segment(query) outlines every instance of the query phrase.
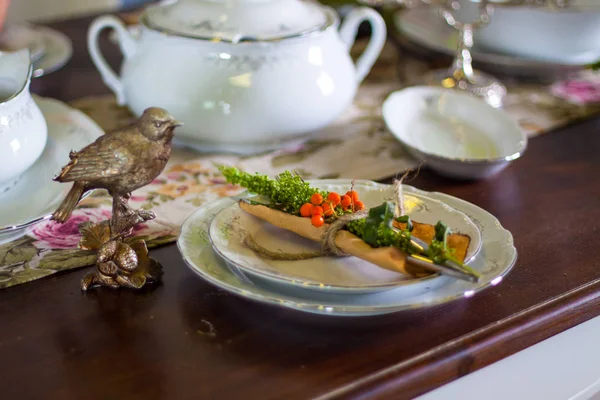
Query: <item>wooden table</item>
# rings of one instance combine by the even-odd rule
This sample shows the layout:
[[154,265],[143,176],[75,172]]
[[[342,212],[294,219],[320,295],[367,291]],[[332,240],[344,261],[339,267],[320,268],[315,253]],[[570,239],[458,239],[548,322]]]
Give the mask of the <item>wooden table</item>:
[[[244,399],[367,398],[411,398],[487,365],[590,318],[600,313],[600,117],[532,140],[526,155],[494,179],[480,182],[452,182],[424,172],[412,184],[426,190],[438,190],[463,198],[493,213],[513,233],[520,259],[502,284],[467,299],[429,309],[368,318],[328,318],[269,308],[227,294],[198,279],[183,263],[175,244],[151,251],[167,271],[161,286],[139,292],[102,290],[81,293],[78,282],[86,270],[72,271],[0,291],[0,391],[2,399],[196,399],[201,398]],[[75,55],[67,68],[34,82],[35,92],[64,100],[107,92],[91,63],[85,47],[85,34],[90,18],[53,24],[74,39]],[[109,59],[115,64],[118,60],[117,51],[111,47]]]

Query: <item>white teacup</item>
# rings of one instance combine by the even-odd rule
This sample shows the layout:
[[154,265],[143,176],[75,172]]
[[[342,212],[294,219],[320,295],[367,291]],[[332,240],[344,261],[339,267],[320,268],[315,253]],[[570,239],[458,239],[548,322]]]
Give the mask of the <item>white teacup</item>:
[[4,193],[15,185],[27,169],[32,166],[42,153],[45,147],[47,138],[47,125],[42,113],[30,94],[29,89],[32,73],[29,50],[25,49],[15,52],[0,52],[0,194]]

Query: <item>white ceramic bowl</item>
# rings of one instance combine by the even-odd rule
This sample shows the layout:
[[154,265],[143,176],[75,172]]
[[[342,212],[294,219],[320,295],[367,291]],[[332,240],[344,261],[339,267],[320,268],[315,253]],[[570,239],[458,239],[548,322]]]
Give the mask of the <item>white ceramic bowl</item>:
[[[543,61],[577,65],[592,63],[600,59],[600,12],[582,11],[553,11],[537,9],[529,9],[525,7],[505,7],[497,6],[489,25],[475,32],[475,41],[481,46],[496,52]],[[461,9],[456,12],[457,18],[462,21],[471,19],[477,15],[477,5],[468,0],[460,0]]]
[[465,179],[476,179],[489,177],[504,169],[509,163],[522,155],[527,145],[527,138],[515,122],[503,111],[492,107],[473,96],[452,90],[433,87],[411,87],[392,93],[383,104],[383,116],[387,126],[393,135],[407,148],[412,155],[421,160],[438,173],[451,177]]

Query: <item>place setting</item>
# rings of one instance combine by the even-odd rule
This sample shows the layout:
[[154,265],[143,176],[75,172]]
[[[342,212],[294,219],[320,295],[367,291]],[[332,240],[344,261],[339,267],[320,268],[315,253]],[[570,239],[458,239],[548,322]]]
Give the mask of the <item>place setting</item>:
[[[446,243],[454,249],[450,251],[462,261],[433,264],[427,252],[413,253],[405,261],[403,252],[392,246],[373,248],[343,228],[336,235],[335,242],[344,242],[342,235],[349,244],[339,244],[359,256],[341,256],[319,255],[321,245],[305,237],[323,234],[322,228],[310,224],[310,218],[278,211],[283,205],[263,196],[242,195],[234,198],[224,198],[205,204],[193,213],[183,224],[178,246],[187,265],[202,278],[228,292],[247,299],[275,306],[311,313],[340,316],[368,316],[438,305],[461,298],[469,298],[487,287],[498,285],[513,266],[517,257],[511,233],[503,228],[495,217],[473,204],[441,193],[428,193],[407,185],[397,184],[401,189],[404,214],[399,217],[389,216],[390,233],[411,235],[404,224],[404,230],[393,227],[391,220],[398,221],[408,217],[418,244],[434,246],[431,242],[440,220],[448,224]],[[335,180],[305,181],[290,174],[284,179],[279,176],[279,186],[294,185],[317,190],[320,196],[333,194],[333,202],[325,201],[316,207],[330,210],[338,193],[352,192],[364,208],[367,221],[372,218],[373,210],[397,197],[398,187],[366,181]],[[241,180],[261,179],[262,185],[269,186],[267,178],[243,173]],[[338,204],[334,215],[324,218],[332,224],[338,215],[350,215],[351,211],[344,213]],[[226,169],[227,177],[239,177],[239,171]],[[272,195],[281,200],[283,195],[275,188]],[[246,212],[249,207],[259,207],[263,210]],[[278,259],[287,255],[289,260]]]

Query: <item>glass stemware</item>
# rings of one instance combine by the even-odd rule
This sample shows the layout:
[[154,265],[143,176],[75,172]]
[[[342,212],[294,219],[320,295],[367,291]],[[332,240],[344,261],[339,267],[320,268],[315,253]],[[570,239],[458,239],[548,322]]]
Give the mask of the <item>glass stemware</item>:
[[[493,5],[487,0],[478,0],[479,16],[470,22],[464,22],[457,20],[454,13],[461,8],[458,0],[394,0],[393,2],[406,8],[413,8],[423,6],[435,7],[447,24],[458,31],[457,47],[454,60],[449,68],[441,70],[432,71],[424,76],[425,84],[460,90],[475,95],[494,107],[502,106],[507,93],[506,87],[500,80],[493,76],[473,69],[471,51],[473,44],[473,35],[474,31],[487,25],[493,12]],[[392,3],[387,0],[362,0],[362,3],[372,6],[387,5]]]
[[453,62],[449,69],[437,70],[428,73],[424,79],[427,84],[465,91],[481,98],[489,104],[495,107],[501,107],[507,93],[506,87],[495,77],[477,70],[473,70],[471,51],[474,43],[473,38],[474,31],[487,25],[493,12],[493,6],[484,0],[479,3],[479,15],[472,22],[465,22],[459,21],[455,18],[454,11],[460,8],[458,1],[454,0],[439,6],[439,13],[449,25],[458,31],[458,39],[457,48]]

